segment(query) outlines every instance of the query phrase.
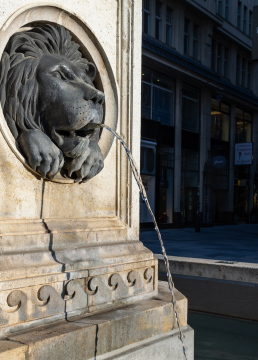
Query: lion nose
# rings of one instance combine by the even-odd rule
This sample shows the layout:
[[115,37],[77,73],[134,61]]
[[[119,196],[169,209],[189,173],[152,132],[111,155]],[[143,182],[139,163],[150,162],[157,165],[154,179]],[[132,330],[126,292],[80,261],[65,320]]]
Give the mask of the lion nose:
[[97,103],[102,105],[104,103],[105,97],[104,93],[96,89],[92,86],[88,84],[84,85],[84,99],[88,101],[89,100],[91,100],[95,103],[93,104],[97,104]]
[[91,100],[96,104],[97,103],[101,104],[101,106],[104,102],[105,98],[104,92],[103,94],[101,91],[96,91],[96,93]]

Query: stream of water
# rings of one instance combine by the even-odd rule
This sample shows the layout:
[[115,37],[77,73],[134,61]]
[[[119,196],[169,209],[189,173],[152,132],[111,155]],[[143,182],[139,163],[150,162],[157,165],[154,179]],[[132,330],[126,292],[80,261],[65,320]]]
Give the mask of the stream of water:
[[177,304],[175,297],[174,290],[175,289],[173,279],[172,281],[172,276],[170,271],[169,262],[163,242],[159,228],[155,217],[149,203],[145,189],[141,178],[140,173],[133,157],[129,149],[123,139],[111,128],[104,124],[96,124],[96,127],[100,127],[104,128],[109,131],[119,140],[125,151],[136,182],[139,188],[140,194],[147,207],[150,214],[156,230],[161,247],[162,252],[167,274],[168,284],[169,289],[172,295],[172,301],[173,309],[179,331],[179,336],[182,346],[184,357],[187,360],[186,349],[185,350],[184,338],[179,321],[178,311]]

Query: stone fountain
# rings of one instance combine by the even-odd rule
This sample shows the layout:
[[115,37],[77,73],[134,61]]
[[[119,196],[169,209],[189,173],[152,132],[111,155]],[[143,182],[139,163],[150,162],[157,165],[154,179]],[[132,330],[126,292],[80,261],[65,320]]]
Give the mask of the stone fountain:
[[[0,304],[0,359],[152,359],[163,358],[184,359],[167,285],[159,284],[157,262],[152,253],[139,240],[139,193],[132,177],[126,155],[110,133],[91,125],[104,123],[121,134],[131,149],[135,159],[139,163],[140,145],[141,29],[141,2],[126,0],[102,0],[56,1],[54,5],[12,0],[5,4],[0,15],[0,44],[1,66],[0,91],[1,99],[0,128],[1,171],[0,232],[1,239]],[[187,324],[187,300],[176,291],[179,316],[187,347],[188,360],[193,359],[193,332]]]

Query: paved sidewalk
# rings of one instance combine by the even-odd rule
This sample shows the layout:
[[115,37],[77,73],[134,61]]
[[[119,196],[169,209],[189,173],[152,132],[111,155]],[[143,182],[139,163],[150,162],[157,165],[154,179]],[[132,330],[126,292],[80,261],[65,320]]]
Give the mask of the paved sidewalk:
[[[220,260],[255,263],[258,263],[258,224],[240,224],[238,225],[216,226],[209,228],[201,228],[200,232],[196,233],[194,228],[170,229],[161,230],[162,238],[163,239],[167,255],[198,258]],[[159,254],[161,253],[161,249],[158,238],[154,230],[141,230],[140,235],[140,239],[144,244],[147,247],[155,253]]]

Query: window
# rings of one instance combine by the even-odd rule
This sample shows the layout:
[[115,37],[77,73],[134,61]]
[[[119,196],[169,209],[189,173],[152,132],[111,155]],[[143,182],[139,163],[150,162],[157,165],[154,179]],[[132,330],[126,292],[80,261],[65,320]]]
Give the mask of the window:
[[247,15],[247,8],[248,7],[244,6],[243,17],[243,32],[246,33],[246,29]]
[[188,130],[194,132],[199,132],[199,93],[198,89],[190,87],[185,85],[183,88],[182,95],[182,127],[184,130]]
[[217,52],[217,73],[220,74],[221,74],[221,69],[222,53],[222,45],[218,43]]
[[195,24],[194,23],[193,30],[193,57],[194,59],[198,59],[198,26]]
[[217,12],[221,17],[222,15],[222,0],[217,0]]
[[238,143],[242,143],[251,142],[252,124],[252,114],[244,111],[240,109],[236,108],[236,133],[235,142]]
[[172,10],[171,8],[167,6],[166,11],[166,44],[170,46],[172,46]]
[[146,68],[143,68],[142,75],[142,117],[145,118],[155,120],[167,125],[174,126],[174,80],[164,75],[150,70]]
[[244,59],[242,59],[242,86],[245,86],[246,84],[246,60]]
[[239,86],[240,82],[240,57],[241,56],[237,55],[236,70],[236,84],[238,84]]
[[157,0],[156,3],[156,8],[155,25],[155,35],[156,39],[161,40],[161,27],[162,23],[161,14],[161,8],[162,4],[161,2]]
[[228,20],[229,18],[229,0],[225,0],[225,19]]
[[228,142],[229,140],[229,124],[230,114],[229,107],[227,104],[221,103],[214,99],[212,99],[211,104],[211,136],[213,139],[222,140]]
[[212,70],[214,70],[215,72],[216,68],[216,43],[214,39],[212,39],[211,55],[211,66]]
[[189,34],[190,22],[189,20],[185,18],[184,27],[184,54],[189,55]]
[[240,30],[241,26],[241,22],[242,4],[239,0],[238,2],[237,17],[237,28],[239,28]]
[[144,4],[143,19],[143,32],[147,34],[150,34],[150,0],[144,0]]
[[159,223],[171,223],[173,220],[173,178],[174,156],[174,149],[175,148],[163,145],[158,149],[159,165],[159,179],[158,202],[158,215]]
[[250,89],[251,89],[251,64],[252,63],[248,62],[247,69],[247,88]]
[[199,166],[199,160],[198,151],[187,149],[182,148],[181,158],[182,170],[189,171],[196,171],[197,173]]
[[228,78],[228,59],[229,49],[227,48],[225,48],[224,53],[224,77],[227,78]]
[[248,34],[251,38],[252,36],[252,21],[253,15],[252,11],[249,11],[249,21],[248,30]]
[[223,76],[227,78],[229,78],[229,54],[230,56],[229,48],[226,47],[222,44],[213,39],[212,41],[211,52],[211,66],[212,70]]

